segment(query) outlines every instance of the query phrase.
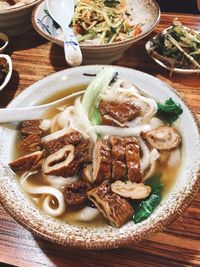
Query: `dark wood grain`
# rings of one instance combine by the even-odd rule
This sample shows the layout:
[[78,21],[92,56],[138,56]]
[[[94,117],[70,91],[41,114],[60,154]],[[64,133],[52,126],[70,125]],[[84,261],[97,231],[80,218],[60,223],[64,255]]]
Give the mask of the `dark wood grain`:
[[[149,239],[131,247],[113,250],[95,251],[87,251],[63,248],[35,237],[12,219],[0,205],[0,262],[21,266],[71,266],[75,267],[84,266],[117,266],[115,267],[140,266],[200,266],[200,192],[199,192],[186,212],[166,230]],[[56,71],[67,68],[63,55],[63,49],[46,41],[35,32],[31,31],[25,35],[11,40],[11,44],[8,52],[12,58],[14,66],[14,72],[11,80],[6,89],[0,93],[0,106],[3,107],[15,96],[27,87],[36,81]],[[197,30],[200,30],[200,16],[196,15],[162,14],[160,23],[152,34],[145,39],[132,46],[116,64],[133,68],[144,71],[157,77],[174,87],[186,100],[191,107],[200,122],[200,75],[185,75],[173,74],[170,76],[168,71],[162,69],[147,56],[144,47],[145,42],[152,36],[161,30],[169,26],[173,18],[178,16],[184,24]]]

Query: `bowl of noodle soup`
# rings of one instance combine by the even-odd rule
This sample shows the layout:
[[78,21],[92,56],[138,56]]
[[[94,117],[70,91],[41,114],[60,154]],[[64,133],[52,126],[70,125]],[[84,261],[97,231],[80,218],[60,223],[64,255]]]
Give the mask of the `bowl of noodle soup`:
[[[175,220],[188,206],[198,189],[199,181],[200,143],[198,126],[194,116],[186,104],[176,91],[161,81],[145,73],[123,67],[94,65],[64,70],[42,79],[25,90],[10,103],[8,107],[32,106],[49,102],[78,91],[84,91],[84,96],[73,98],[66,103],[48,111],[40,123],[40,128],[43,132],[42,140],[46,150],[45,158],[42,166],[43,174],[38,174],[42,168],[24,169],[24,163],[18,170],[19,158],[26,156],[28,152],[21,152],[19,148],[19,130],[23,140],[27,125],[16,129],[16,124],[8,124],[1,126],[0,143],[0,178],[1,182],[0,199],[2,205],[10,215],[31,232],[47,240],[66,246],[90,249],[115,248],[133,244],[158,232]],[[119,126],[107,124],[103,119],[108,119],[108,113],[102,113],[101,124],[94,121],[87,112],[91,107],[85,89],[91,88],[92,80],[96,79],[95,84],[101,80],[98,73],[119,73],[112,81],[107,80],[108,84],[98,96],[100,100],[98,107],[102,107],[103,101],[107,102],[116,101],[121,104],[127,101],[140,108],[139,113]],[[169,124],[164,123],[157,115],[159,105],[155,103],[164,103],[168,99],[172,99],[182,110],[179,117]],[[161,180],[163,185],[159,200],[149,216],[136,215],[138,208],[138,202],[141,206],[160,190],[161,186],[155,187],[148,183],[155,174]],[[126,145],[126,165],[127,173],[119,177],[119,172],[113,175],[115,159],[113,148],[116,143],[116,139]],[[163,144],[158,141],[157,148],[152,149],[152,133],[155,141],[158,129],[160,139],[166,129],[170,131],[167,135],[175,135],[173,143],[161,148]],[[80,180],[88,183],[88,179],[94,179],[89,181],[92,186],[87,189],[88,201],[81,202],[85,186],[81,188],[81,197],[76,195],[72,200],[71,196],[80,192],[72,185],[80,183]],[[108,142],[111,148],[112,161],[106,159],[107,169],[103,168],[105,161],[97,160],[95,155],[102,156],[99,152]],[[77,148],[78,152],[79,165],[73,164],[63,172],[61,165],[64,157],[68,157],[67,163],[72,152],[75,151],[75,160]],[[83,154],[81,144],[86,144],[86,151],[88,147],[86,140],[90,140],[94,150],[92,159],[85,156],[80,159]],[[129,194],[132,189],[127,191],[127,186],[143,185],[142,189],[130,201],[124,193]],[[129,161],[129,149],[134,149],[134,153],[140,156],[140,162],[135,159],[134,172],[130,171],[132,166]],[[83,178],[81,171],[92,162],[93,166],[92,178]],[[70,137],[70,142],[56,149],[58,143],[53,142],[64,135]],[[150,192],[146,192],[142,199],[137,195],[150,187]],[[105,177],[109,166],[113,166],[109,177]],[[107,199],[113,198],[120,206],[114,204]],[[105,194],[101,194],[102,185],[107,190]],[[80,168],[73,172],[73,167]],[[193,135],[193,143],[189,142]],[[104,208],[105,201],[108,208]],[[55,164],[60,166],[55,169]],[[109,198],[104,197],[109,193]],[[38,154],[38,150],[32,153]]]

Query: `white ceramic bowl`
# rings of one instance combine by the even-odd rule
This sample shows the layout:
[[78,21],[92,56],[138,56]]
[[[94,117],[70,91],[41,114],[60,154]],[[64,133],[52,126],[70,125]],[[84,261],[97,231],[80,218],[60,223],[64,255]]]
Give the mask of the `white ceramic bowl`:
[[[0,201],[9,214],[25,227],[35,234],[47,240],[63,245],[67,246],[91,249],[108,248],[115,248],[129,245],[151,236],[161,230],[168,225],[185,210],[193,198],[198,189],[200,179],[199,175],[200,167],[200,137],[197,123],[191,111],[181,97],[177,94],[175,90],[163,82],[147,74],[127,68],[114,66],[119,75],[119,77],[130,81],[140,88],[148,91],[153,94],[162,101],[172,97],[174,101],[180,103],[183,109],[183,113],[180,120],[180,129],[183,140],[183,146],[184,154],[182,166],[169,193],[163,198],[161,203],[149,218],[141,223],[135,224],[131,221],[119,229],[106,225],[100,227],[69,224],[47,216],[32,203],[23,192],[19,184],[13,174],[9,171],[8,164],[12,159],[13,155],[13,146],[15,139],[16,132],[10,127],[2,126],[0,130]],[[25,90],[10,103],[9,107],[13,107],[32,106],[38,103],[59,91],[62,91],[79,84],[87,84],[91,81],[92,77],[84,74],[96,74],[104,67],[99,65],[92,65],[73,68],[62,71],[49,76],[35,83]]]
[[0,91],[3,90],[3,89],[8,83],[11,77],[12,73],[12,61],[9,55],[1,54],[0,55],[0,59],[2,58],[6,59],[6,60],[8,64],[9,69],[4,81],[1,85],[0,83]]
[[5,50],[8,45],[9,41],[9,39],[7,35],[1,32],[0,33],[0,40],[1,40],[5,43],[1,46],[0,47],[0,54],[2,54]]
[[[155,28],[159,21],[160,17],[160,9],[155,0],[127,0],[128,4],[132,9],[133,16],[136,23],[144,24],[142,27],[142,33],[138,37],[134,37],[127,39],[127,40],[104,45],[80,45],[83,56],[83,63],[86,64],[96,64],[94,63],[103,64],[109,64],[121,58],[125,50],[126,50],[134,43],[148,35]],[[51,18],[47,16],[44,11],[47,7],[45,1],[42,1],[34,10],[32,16],[32,20],[33,26],[37,32],[45,38],[63,47],[62,35],[55,27]]]
[[1,31],[3,32],[10,36],[15,36],[24,33],[30,29],[31,27],[31,14],[33,9],[35,5],[41,1],[42,0],[34,0],[34,1],[28,4],[21,6],[8,9],[4,10],[0,10],[0,33]]

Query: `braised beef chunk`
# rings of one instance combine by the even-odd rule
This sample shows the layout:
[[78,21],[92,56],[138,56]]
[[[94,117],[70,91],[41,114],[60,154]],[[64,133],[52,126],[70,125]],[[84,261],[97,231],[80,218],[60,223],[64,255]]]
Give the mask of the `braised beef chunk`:
[[12,161],[9,165],[13,171],[17,173],[17,172],[26,171],[33,171],[41,169],[42,164],[43,160],[43,158],[45,155],[45,151],[37,151],[32,153],[21,157],[16,160]]
[[49,154],[55,153],[57,151],[63,147],[63,146],[73,144],[71,145],[76,145],[81,142],[81,141],[83,137],[78,131],[74,131],[67,133],[55,139],[53,139],[49,141],[44,141],[44,146],[48,153]]
[[22,151],[27,153],[41,150],[42,149],[42,145],[41,136],[38,134],[30,134],[19,142],[19,146]]
[[113,136],[109,139],[111,144],[112,150],[111,149],[112,161],[112,180],[116,180],[118,179],[125,178],[127,173],[126,162],[126,156],[125,143],[125,139],[122,137]]
[[93,182],[93,175],[92,171],[93,169],[92,164],[89,164],[85,166],[81,171],[81,175],[82,179],[89,182]]
[[114,119],[120,122],[120,123],[124,123],[135,118],[139,113],[141,109],[132,103],[127,101],[125,102],[109,102],[101,100],[99,104],[99,110],[103,118],[106,115],[110,115]]
[[41,135],[42,133],[42,131],[39,126],[40,126],[41,122],[41,120],[27,120],[22,122],[19,130],[22,137],[24,137],[28,136],[32,134],[36,134]]
[[64,195],[65,201],[68,207],[76,208],[80,208],[86,203],[87,199],[87,191],[91,189],[92,187],[90,183],[82,180],[78,181],[71,184],[66,185],[65,189],[64,190]]
[[75,150],[75,159],[78,160],[79,164],[79,167],[82,167],[92,162],[92,154],[93,146],[92,142],[88,139],[86,139],[79,144],[78,145]]
[[82,142],[76,147],[72,145],[66,145],[54,153],[48,156],[45,160],[43,166],[43,170],[45,174],[46,174],[65,177],[71,177],[75,175],[79,170],[81,168],[90,163],[91,163],[92,159],[92,145],[91,140],[87,139]]
[[117,120],[112,117],[113,116],[108,115],[104,115],[103,117],[102,115],[102,125],[106,125],[118,127],[124,128],[125,126],[125,124],[123,123],[121,123]]
[[40,128],[41,120],[25,120],[27,121],[23,121],[21,125],[19,130],[20,134],[21,140],[19,144],[19,147],[23,153],[30,153],[36,151],[42,150],[43,148],[41,137],[42,135],[42,131]]
[[111,225],[112,225],[119,228],[120,227],[128,221],[132,216],[134,211],[130,204],[127,201],[111,191],[110,186],[109,186],[107,181],[104,181],[103,183],[87,192],[88,197],[109,221]]
[[93,182],[98,183],[102,182],[104,180],[111,178],[111,162],[112,164],[111,155],[111,149],[108,140],[100,139],[95,143],[93,154]]
[[134,137],[127,137],[125,138],[126,146],[126,158],[127,170],[127,174],[128,180],[135,182],[141,182],[143,177],[143,174],[140,167],[140,149],[138,140]]

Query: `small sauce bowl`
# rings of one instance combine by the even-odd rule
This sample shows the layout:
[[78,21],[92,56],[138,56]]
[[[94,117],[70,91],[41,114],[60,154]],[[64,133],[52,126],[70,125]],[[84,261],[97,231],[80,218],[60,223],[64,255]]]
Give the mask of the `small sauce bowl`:
[[9,39],[7,35],[3,33],[0,32],[0,54],[3,53],[7,46],[9,42]]
[[10,79],[12,74],[12,61],[10,57],[10,56],[4,54],[0,54],[0,76],[1,74],[1,63],[2,59],[4,62],[6,59],[7,65],[7,67],[8,71],[3,79],[2,83],[0,78],[0,91],[6,86]]

